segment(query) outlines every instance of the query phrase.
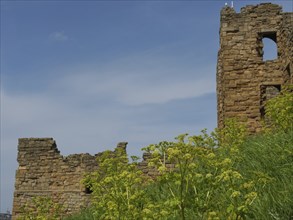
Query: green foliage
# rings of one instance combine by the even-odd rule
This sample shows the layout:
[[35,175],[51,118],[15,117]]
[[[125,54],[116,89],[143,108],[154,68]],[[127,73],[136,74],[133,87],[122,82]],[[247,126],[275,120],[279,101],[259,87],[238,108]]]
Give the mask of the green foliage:
[[268,101],[266,105],[266,116],[269,122],[271,122],[271,126],[276,129],[288,130],[289,128],[292,132],[293,124],[293,86],[288,86],[283,89],[282,88],[281,94],[276,97],[269,100]]
[[95,218],[93,214],[94,212],[93,208],[82,209],[79,213],[74,214],[70,216],[65,217],[64,220],[99,220],[99,218]]
[[128,163],[127,155],[123,149],[118,148],[114,154],[111,152],[106,152],[98,159],[99,166],[99,170],[89,174],[84,180],[85,185],[92,190],[93,202],[92,204],[94,209],[93,216],[97,219],[141,219],[144,211],[144,205],[146,202],[145,191],[142,189],[146,182],[142,175],[142,171],[138,170],[136,162]]
[[[240,144],[244,141],[245,131],[241,126],[236,126],[235,121],[228,121],[225,130],[208,135],[205,129],[200,136],[190,136],[184,134],[177,137],[177,142],[162,142],[156,145],[151,145],[144,149],[152,154],[149,165],[154,166],[160,171],[160,175],[156,181],[152,184],[152,189],[155,193],[152,197],[152,204],[162,204],[159,208],[156,206],[150,211],[152,219],[243,219],[256,195],[252,188],[243,187],[248,184],[247,180],[243,178],[239,171],[235,169],[234,165],[238,159],[237,154]],[[176,164],[173,169],[168,169],[168,163]],[[158,211],[167,214],[164,216],[157,216]]]
[[214,131],[210,136],[204,129],[200,135],[192,136],[185,134],[179,135],[174,142],[162,142],[151,145],[142,150],[151,153],[151,157],[148,161],[149,167],[157,170],[160,175],[154,180],[146,179],[136,167],[136,163],[129,163],[124,151],[114,155],[106,154],[99,161],[101,169],[87,176],[84,181],[93,191],[93,204],[92,211],[94,218],[87,219],[158,219],[162,220],[181,219],[263,219],[291,219],[293,214],[293,188],[292,184],[293,178],[293,131],[267,133],[257,136],[247,137],[245,128],[232,119],[225,123],[225,129]]
[[128,163],[126,153],[117,151],[114,155],[109,152],[104,154],[99,161],[100,169],[86,177],[84,182],[93,192],[93,215],[99,219],[192,219],[196,218],[203,219],[243,219],[247,213],[257,194],[252,187],[247,187],[249,183],[234,166],[239,159],[239,146],[243,143],[245,136],[245,129],[241,126],[237,126],[235,121],[230,120],[226,125],[225,129],[219,132],[215,132],[210,135],[204,129],[201,135],[191,136],[184,134],[177,137],[175,142],[164,142],[146,147],[144,150],[152,154],[148,162],[150,168],[155,168],[161,174],[154,180],[147,180],[137,168],[136,163]]
[[50,197],[40,196],[36,196],[38,197],[34,197],[27,203],[22,207],[21,208],[22,215],[17,219],[20,220],[58,220],[62,219],[63,213],[63,206],[58,203],[53,202],[53,201]]
[[293,178],[293,130],[289,131],[285,132],[281,131],[262,135],[249,138],[240,148],[240,153],[243,155],[241,163],[239,163],[239,169],[243,171],[243,175],[247,178],[252,180],[254,184],[254,187],[258,194],[257,198],[251,207],[251,212],[250,219],[293,219],[293,184],[292,186]]

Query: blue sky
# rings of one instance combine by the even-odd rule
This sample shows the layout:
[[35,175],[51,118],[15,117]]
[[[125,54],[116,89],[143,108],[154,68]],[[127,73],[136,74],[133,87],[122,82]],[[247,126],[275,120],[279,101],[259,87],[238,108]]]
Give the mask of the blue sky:
[[[141,155],[141,147],[164,140],[171,140],[180,133],[197,134],[203,127],[211,130],[216,127],[216,64],[219,45],[219,14],[226,1],[219,0],[209,1],[167,1],[5,1],[1,0],[1,7],[1,212],[11,210],[14,184],[14,177],[17,166],[17,138],[22,137],[53,137],[56,141],[59,149],[63,155],[88,152],[93,154],[108,149],[113,149],[119,141],[129,141],[128,154]],[[239,12],[240,8],[248,4],[254,4],[265,1],[244,1],[234,1],[235,10]],[[292,11],[292,1],[273,1],[283,6],[283,11]]]

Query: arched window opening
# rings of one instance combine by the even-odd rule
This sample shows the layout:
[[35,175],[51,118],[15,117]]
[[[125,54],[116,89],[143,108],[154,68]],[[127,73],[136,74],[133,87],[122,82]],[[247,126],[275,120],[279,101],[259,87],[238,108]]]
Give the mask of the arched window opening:
[[274,60],[278,58],[277,44],[272,40],[272,39],[265,37],[262,39],[263,43],[263,61]]
[[257,47],[256,49],[259,56],[262,60],[263,61],[273,60],[278,59],[278,55],[277,40],[276,32],[260,32],[258,35],[257,43]]

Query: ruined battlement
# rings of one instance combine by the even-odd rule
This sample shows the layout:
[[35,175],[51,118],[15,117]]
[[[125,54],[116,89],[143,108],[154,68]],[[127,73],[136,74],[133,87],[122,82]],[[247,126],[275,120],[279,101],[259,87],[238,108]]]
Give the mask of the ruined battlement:
[[[279,5],[268,3],[263,3],[255,6],[251,5],[242,8],[240,13],[236,13],[234,9],[230,7],[224,7],[221,11],[220,42],[220,47],[218,55],[217,74],[218,127],[222,127],[226,118],[236,118],[241,122],[246,123],[251,134],[260,131],[261,127],[261,122],[265,115],[265,104],[268,99],[277,95],[285,84],[293,84],[292,73],[293,66],[292,62],[293,50],[292,52],[293,44],[292,36],[293,24],[293,13],[283,13],[282,9]],[[275,59],[269,60],[264,60],[264,39],[267,38],[274,42],[277,52]]]
[[[98,169],[97,159],[101,156],[102,153],[91,155],[87,153],[83,154],[75,154],[67,156],[61,155],[53,138],[20,138],[18,145],[18,156],[17,158],[19,165],[16,175],[13,210],[13,219],[16,219],[17,215],[21,212],[21,207],[27,203],[32,197],[39,196],[49,196],[55,201],[57,201],[62,204],[66,209],[66,213],[70,214],[77,211],[86,206],[89,202],[89,193],[81,181],[87,173]],[[116,149],[119,148],[126,149],[127,142],[120,142],[112,153],[114,154]]]

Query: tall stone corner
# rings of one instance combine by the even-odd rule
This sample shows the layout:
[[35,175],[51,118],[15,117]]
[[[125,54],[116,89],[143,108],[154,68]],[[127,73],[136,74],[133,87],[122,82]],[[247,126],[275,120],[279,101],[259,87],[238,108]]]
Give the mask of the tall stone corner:
[[[218,53],[217,72],[217,103],[218,125],[220,128],[224,126],[224,121],[229,118],[236,118],[241,122],[247,124],[250,133],[254,133],[260,131],[261,127],[261,122],[265,115],[265,102],[279,93],[284,85],[293,83],[293,61],[293,32],[293,13],[283,13],[282,9],[279,5],[268,3],[263,3],[258,5],[250,5],[243,8],[239,14],[229,7],[225,7],[221,12],[220,37],[220,48]],[[272,40],[277,52],[275,59],[269,60],[264,60],[264,39]]]

